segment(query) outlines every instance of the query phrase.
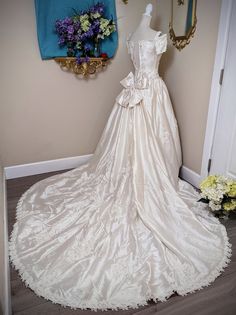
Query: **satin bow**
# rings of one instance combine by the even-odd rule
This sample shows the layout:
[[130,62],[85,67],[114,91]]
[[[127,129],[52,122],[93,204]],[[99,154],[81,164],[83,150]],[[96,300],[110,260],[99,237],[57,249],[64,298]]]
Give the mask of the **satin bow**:
[[143,74],[139,74],[135,76],[131,71],[126,78],[119,82],[123,85],[125,89],[123,89],[116,99],[116,102],[120,105],[127,108],[132,108],[136,105],[140,104],[143,99],[144,95],[144,91],[149,87],[149,78],[145,77],[145,75]]

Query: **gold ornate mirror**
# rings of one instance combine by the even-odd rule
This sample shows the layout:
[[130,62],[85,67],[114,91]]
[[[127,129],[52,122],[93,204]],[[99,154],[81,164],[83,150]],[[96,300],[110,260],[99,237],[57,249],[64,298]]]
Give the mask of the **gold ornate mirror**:
[[172,40],[173,44],[178,50],[182,50],[187,44],[189,44],[191,39],[194,35],[196,28],[197,19],[196,16],[196,12],[197,0],[172,0],[171,17],[171,21],[169,27],[170,39]]

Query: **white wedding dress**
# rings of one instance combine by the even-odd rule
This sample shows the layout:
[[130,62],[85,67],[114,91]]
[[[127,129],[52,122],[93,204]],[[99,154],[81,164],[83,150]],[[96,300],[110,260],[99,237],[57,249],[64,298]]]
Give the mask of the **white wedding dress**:
[[10,241],[10,254],[11,260],[25,282],[38,295],[57,303],[74,308],[107,309],[124,309],[146,304],[149,299],[164,301],[176,291],[181,296],[208,285],[217,277],[228,263],[231,252],[225,228],[203,205],[197,202],[199,195],[190,185],[178,178],[179,168],[181,164],[181,153],[177,126],[166,86],[158,74],[158,64],[162,54],[166,50],[167,38],[158,32],[154,40],[141,40],[137,43],[128,40],[128,49],[135,67],[135,74],[131,73],[121,82],[124,88],[117,99],[94,155],[89,162],[71,171],[48,178],[35,184],[20,199],[17,209],[17,218]]

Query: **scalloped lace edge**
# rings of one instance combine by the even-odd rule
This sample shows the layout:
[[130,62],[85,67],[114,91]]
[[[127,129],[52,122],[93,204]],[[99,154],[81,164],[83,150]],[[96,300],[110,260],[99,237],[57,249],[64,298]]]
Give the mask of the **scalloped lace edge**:
[[[73,303],[65,303],[61,302],[60,297],[52,294],[45,294],[43,288],[38,286],[27,272],[17,256],[17,253],[15,247],[17,221],[14,225],[13,231],[12,231],[9,244],[9,249],[10,261],[13,266],[18,272],[23,282],[25,283],[26,287],[30,287],[34,291],[37,296],[42,297],[50,301],[54,304],[59,304],[64,307],[69,307],[75,310],[79,308],[84,310],[91,309],[92,311],[96,311],[100,310],[104,311],[113,310],[127,310],[131,308],[138,308],[142,306],[148,305],[147,301],[152,300],[155,302],[161,301],[162,302],[166,301],[169,297],[175,293],[182,296],[185,296],[190,293],[193,293],[204,288],[208,286],[221,274],[231,261],[230,258],[232,254],[231,246],[225,227],[220,223],[219,219],[215,218],[222,227],[222,233],[224,240],[224,254],[221,261],[216,269],[212,270],[212,271],[207,278],[206,276],[203,280],[193,284],[185,288],[178,288],[172,289],[166,294],[162,296],[161,295],[157,296],[150,294],[145,295],[139,302],[135,301],[131,301],[125,304],[101,303],[90,304],[81,302]],[[16,219],[18,220],[23,201],[26,195],[34,186],[34,185],[23,194],[17,204],[16,211]]]

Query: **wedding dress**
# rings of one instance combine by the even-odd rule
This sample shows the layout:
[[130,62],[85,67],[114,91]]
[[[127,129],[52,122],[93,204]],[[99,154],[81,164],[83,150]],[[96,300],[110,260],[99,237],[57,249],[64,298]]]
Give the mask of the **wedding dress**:
[[25,282],[36,294],[57,303],[74,308],[107,309],[124,309],[146,304],[149,299],[164,301],[176,291],[181,296],[210,284],[221,272],[228,263],[231,252],[225,228],[203,205],[197,202],[199,195],[191,186],[177,177],[181,163],[181,152],[177,126],[166,86],[158,74],[158,66],[162,53],[166,50],[167,38],[159,32],[153,40],[141,40],[137,43],[128,39],[128,49],[135,67],[135,73],[130,73],[121,83],[124,88],[117,98],[109,119],[93,156],[90,161],[74,170],[42,180],[30,188],[20,199],[17,209],[17,218],[10,241],[10,254],[11,260]]

